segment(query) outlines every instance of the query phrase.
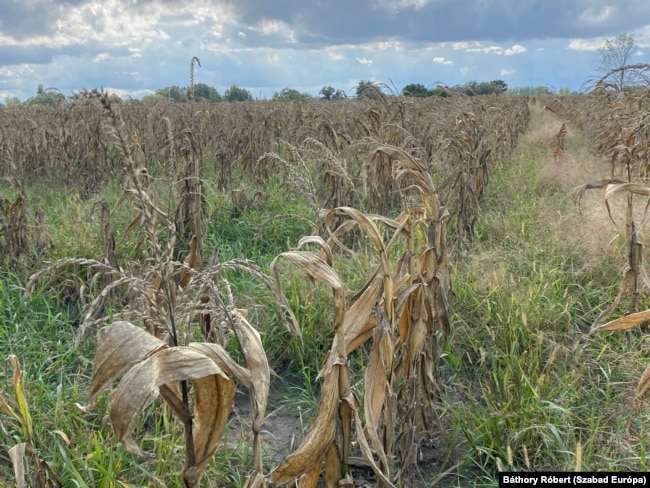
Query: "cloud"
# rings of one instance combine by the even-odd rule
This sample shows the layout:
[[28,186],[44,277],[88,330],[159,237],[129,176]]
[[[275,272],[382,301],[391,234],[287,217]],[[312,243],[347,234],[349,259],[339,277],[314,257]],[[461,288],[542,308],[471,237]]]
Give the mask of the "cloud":
[[589,24],[600,24],[604,23],[611,18],[616,8],[606,5],[598,9],[588,8],[581,13],[578,19],[581,23],[582,22]]
[[393,12],[398,12],[402,9],[412,9],[419,10],[427,6],[432,1],[430,0],[379,0],[379,5],[380,7]]
[[528,50],[523,46],[518,44],[514,44],[511,48],[506,49],[503,53],[504,55],[508,56],[520,54],[524,53]]
[[480,43],[468,43],[467,45],[464,43],[455,43],[459,46],[455,49],[462,49],[466,52],[479,52],[489,54],[504,55],[508,56],[520,54],[527,52],[526,48],[520,44],[516,44],[509,48],[505,48],[495,45],[484,46]]
[[515,69],[507,69],[503,68],[500,72],[500,76],[505,76],[503,77],[511,76],[517,73],[517,70]]
[[286,39],[291,43],[297,43],[296,34],[292,28],[284,22],[282,21],[271,19],[264,19],[255,27],[251,29],[258,32],[262,35],[265,36],[277,35]]
[[[173,0],[146,0],[137,2],[130,0],[34,0],[10,3],[9,7],[2,6],[2,19],[0,23],[0,45],[20,45],[36,47],[60,48],[64,46],[98,44],[120,46],[135,44],[145,44],[167,40],[171,32],[178,28],[202,26],[217,32],[226,24],[233,21],[233,10],[222,2],[209,6],[198,4],[194,1],[180,2]],[[170,8],[172,3],[178,3]]]
[[328,58],[333,61],[339,61],[345,59],[345,56],[339,52],[339,50],[333,47],[325,48],[325,52]]
[[0,77],[17,78],[35,73],[33,69],[30,65],[26,64],[20,64],[22,65],[4,66],[0,66]]
[[110,59],[110,55],[106,52],[105,52],[97,54],[93,59],[93,62],[97,63],[102,62],[108,61]]
[[359,63],[363,65],[372,65],[373,63],[373,61],[364,57],[362,58],[357,57],[356,59],[358,63]]
[[434,57],[433,60],[433,62],[437,64],[448,65],[452,65],[454,64],[453,61],[448,60],[443,57]]
[[481,43],[476,41],[471,42],[463,41],[461,42],[455,42],[451,43],[452,48],[455,50],[462,50],[466,51],[472,48],[477,48],[481,46]]
[[605,46],[605,39],[574,39],[569,42],[568,47],[569,50],[578,51],[596,51],[601,48]]
[[363,43],[355,47],[373,51],[384,51],[389,50],[400,51],[404,49],[403,43],[397,40],[388,40],[384,41],[380,41]]

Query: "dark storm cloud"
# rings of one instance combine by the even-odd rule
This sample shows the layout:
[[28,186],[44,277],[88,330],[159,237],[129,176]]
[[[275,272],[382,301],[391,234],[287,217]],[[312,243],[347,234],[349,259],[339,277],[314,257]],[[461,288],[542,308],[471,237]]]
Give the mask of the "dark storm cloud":
[[[243,45],[280,45],[296,41],[302,45],[314,47],[367,42],[391,38],[413,43],[476,40],[500,42],[521,41],[532,39],[589,37],[608,36],[642,27],[650,23],[650,2],[635,0],[575,0],[563,2],[560,9],[557,0],[332,0],[327,1],[283,0],[207,0],[195,3],[184,0],[122,0],[124,12],[141,12],[154,6],[171,15],[182,6],[193,5],[217,9],[224,5],[236,13],[238,25],[231,25],[233,36]],[[4,0],[0,8],[0,32],[17,39],[52,33],[58,24],[66,21],[65,14],[70,8],[94,3],[90,0]],[[293,40],[279,34],[269,35],[256,30],[262,22],[280,21],[296,35]],[[237,31],[244,32],[247,37],[236,38]],[[94,0],[95,6],[104,3]]]
[[641,27],[650,22],[650,3],[636,0],[577,0],[564,2],[559,9],[557,1],[525,0],[431,0],[420,8],[414,7],[419,2],[394,0],[362,1],[337,0],[306,2],[299,0],[264,1],[244,0],[233,3],[243,24],[254,25],[264,19],[277,19],[289,24],[296,30],[301,42],[342,43],[354,43],[376,39],[395,38],[415,42],[431,42],[473,40],[500,41],[523,41],[529,39],[588,37],[605,36]]
[[52,60],[55,53],[53,49],[42,48],[36,49],[20,46],[0,46],[0,65],[15,65],[27,63],[32,64],[44,64],[49,62]]
[[3,2],[0,6],[0,33],[7,34],[16,39],[21,40],[36,35],[43,35],[53,32],[52,20],[57,17],[59,8],[53,0],[9,0]]
[[[36,49],[32,47],[24,46],[0,46],[0,66],[16,65],[23,64],[46,64],[52,62],[56,56],[65,56],[90,59],[99,54],[106,51],[104,47],[93,44],[84,45],[76,44],[57,48],[40,47]],[[111,56],[116,57],[127,57],[131,53],[124,47],[111,48]]]

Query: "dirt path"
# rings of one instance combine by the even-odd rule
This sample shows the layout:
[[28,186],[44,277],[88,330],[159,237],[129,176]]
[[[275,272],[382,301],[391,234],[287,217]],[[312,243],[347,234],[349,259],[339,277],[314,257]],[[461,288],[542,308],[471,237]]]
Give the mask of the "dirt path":
[[[585,268],[602,262],[604,256],[613,257],[620,256],[623,242],[625,211],[625,196],[616,196],[609,202],[614,223],[609,217],[605,203],[603,190],[590,190],[584,194],[578,207],[574,202],[573,195],[575,189],[588,182],[608,178],[610,174],[610,163],[595,151],[592,144],[570,121],[566,121],[565,150],[558,151],[556,135],[565,121],[555,114],[545,109],[543,103],[539,102],[532,106],[529,128],[521,138],[515,151],[528,151],[524,156],[534,159],[537,166],[533,172],[526,173],[527,180],[522,183],[522,190],[534,201],[539,238],[552,236],[567,254],[578,252],[583,255]],[[529,192],[523,188],[535,188],[535,192]],[[514,164],[525,164],[516,160]]]

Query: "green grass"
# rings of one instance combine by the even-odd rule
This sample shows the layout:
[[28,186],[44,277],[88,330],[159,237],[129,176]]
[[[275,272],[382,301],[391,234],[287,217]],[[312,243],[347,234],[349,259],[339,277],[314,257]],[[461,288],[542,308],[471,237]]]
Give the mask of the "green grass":
[[[644,470],[646,427],[650,411],[642,400],[632,411],[633,389],[645,366],[644,350],[648,341],[640,334],[601,334],[588,338],[584,335],[600,311],[612,301],[618,290],[619,273],[625,263],[617,252],[594,257],[595,250],[587,248],[575,235],[590,232],[588,221],[582,224],[570,199],[571,180],[538,181],[544,167],[552,164],[551,150],[541,142],[523,139],[503,169],[492,176],[485,199],[481,203],[475,243],[466,256],[455,261],[453,276],[455,297],[451,305],[455,315],[453,331],[444,368],[447,396],[445,411],[450,439],[454,439],[453,456],[459,461],[458,475],[465,478],[464,486],[496,486],[496,469],[562,471],[575,469],[577,443],[582,444],[582,470]],[[581,147],[579,135],[570,134],[568,147]],[[553,214],[569,215],[564,224],[553,224]]]

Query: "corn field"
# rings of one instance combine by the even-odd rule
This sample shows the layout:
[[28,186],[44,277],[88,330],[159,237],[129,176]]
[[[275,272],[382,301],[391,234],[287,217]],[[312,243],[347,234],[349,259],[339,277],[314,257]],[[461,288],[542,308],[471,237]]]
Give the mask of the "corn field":
[[[0,257],[5,265],[26,277],[26,296],[45,286],[59,286],[84,308],[77,330],[78,341],[97,336],[86,412],[106,407],[114,434],[128,452],[145,460],[154,456],[137,440],[138,422],[160,397],[159,414],[176,418],[184,430],[184,465],[177,467],[185,487],[202,486],[202,477],[219,449],[239,388],[248,392],[254,470],[246,475],[245,487],[297,484],[302,487],[354,487],[351,459],[364,465],[377,487],[409,486],[425,447],[439,432],[440,367],[446,342],[452,328],[450,260],[472,244],[480,202],[493,170],[504,163],[529,121],[529,99],[499,96],[412,100],[383,96],[375,100],[234,103],[228,104],[115,102],[103,91],[83,91],[67,104],[52,108],[18,107],[0,109],[0,173],[5,189],[0,200]],[[324,288],[330,304],[328,322],[320,324],[329,342],[320,362],[318,405],[309,431],[291,452],[269,469],[263,461],[262,438],[275,364],[271,364],[263,343],[270,330],[282,327],[296,344],[304,343],[304,326],[287,289],[303,274],[315,288]],[[310,208],[305,224],[313,231],[292,242],[266,266],[245,255],[226,259],[208,235],[214,219],[214,200],[226,202],[232,219],[244,219],[249,209],[263,204],[272,183]],[[618,131],[623,139],[607,140],[595,133],[604,150],[612,151],[612,176],[609,190],[646,195],[647,136],[640,108],[646,98],[611,100],[606,115],[590,112],[607,133]],[[29,189],[45,184],[95,203],[97,254],[59,257],[54,250],[44,213],[30,207]],[[31,438],[28,402],[17,379],[14,402],[1,400],[0,409],[21,424],[23,435],[11,454],[19,486],[25,486],[25,473],[18,468],[29,457],[31,486],[63,486]],[[258,283],[260,291],[274,301],[275,313],[251,314],[252,300],[238,296],[235,281],[241,274]],[[624,275],[634,298],[648,283],[637,258]],[[364,274],[346,282],[345,265],[361,254],[371,257]],[[582,108],[562,104],[561,110],[576,123],[592,124],[574,117]],[[118,188],[119,196],[113,204],[99,197],[106,187]],[[629,222],[631,244],[639,247],[637,223]],[[111,389],[109,405],[100,403],[104,390]],[[20,363],[12,359],[16,379],[20,377]],[[636,116],[628,112],[630,104],[640,107]]]

